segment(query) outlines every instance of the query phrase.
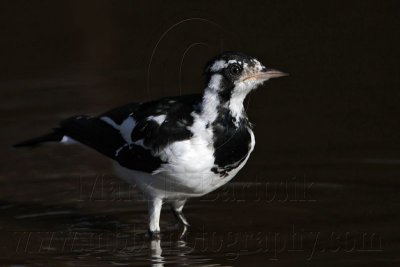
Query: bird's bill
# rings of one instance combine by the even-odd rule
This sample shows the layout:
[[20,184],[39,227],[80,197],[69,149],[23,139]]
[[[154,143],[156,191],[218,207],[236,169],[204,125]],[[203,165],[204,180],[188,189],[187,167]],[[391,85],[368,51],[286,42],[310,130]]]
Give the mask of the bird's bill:
[[264,77],[269,79],[270,78],[277,78],[281,77],[288,76],[288,74],[280,71],[278,70],[273,69],[269,69],[265,72],[262,72],[262,74]]
[[278,70],[273,69],[269,69],[264,71],[264,70],[255,74],[251,74],[244,77],[243,82],[244,80],[253,79],[260,80],[264,81],[273,78],[277,78],[282,77],[290,75],[289,74],[282,72]]

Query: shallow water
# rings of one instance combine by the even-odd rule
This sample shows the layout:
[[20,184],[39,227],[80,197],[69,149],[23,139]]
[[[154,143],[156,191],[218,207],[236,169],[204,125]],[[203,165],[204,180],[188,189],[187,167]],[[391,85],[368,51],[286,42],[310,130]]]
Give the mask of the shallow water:
[[373,262],[377,263],[396,262],[398,255],[391,250],[399,246],[398,236],[397,191],[392,184],[385,185],[333,182],[314,182],[305,178],[293,178],[279,182],[233,182],[218,191],[199,199],[194,199],[187,204],[185,212],[193,226],[182,239],[175,220],[167,208],[163,210],[161,223],[162,233],[161,240],[149,240],[146,230],[146,205],[140,193],[111,175],[87,175],[76,178],[76,173],[56,177],[38,178],[33,181],[14,181],[2,182],[1,190],[2,200],[0,205],[1,215],[1,266],[98,266],[119,265],[139,266],[144,265],[163,266],[168,264],[198,266],[244,266],[264,264],[274,266],[322,264],[330,266],[338,264],[352,266]]

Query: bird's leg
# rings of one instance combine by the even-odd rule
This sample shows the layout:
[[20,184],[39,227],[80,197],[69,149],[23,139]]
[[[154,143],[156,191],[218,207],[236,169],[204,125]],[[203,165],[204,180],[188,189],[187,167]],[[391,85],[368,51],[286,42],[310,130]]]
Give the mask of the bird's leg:
[[178,220],[183,226],[183,228],[180,238],[183,238],[186,233],[189,226],[190,226],[183,214],[182,212],[186,199],[183,199],[179,200],[173,200],[171,203],[170,201],[171,209]]
[[184,232],[186,232],[186,228],[190,226],[183,214],[182,211],[186,201],[186,199],[183,199],[179,200],[174,200],[170,203],[172,211],[178,220],[184,227]]
[[150,235],[152,238],[159,237],[160,233],[160,229],[159,224],[160,216],[162,205],[162,199],[158,198],[153,198],[155,199],[149,199],[148,201],[148,205],[149,225],[149,231]]

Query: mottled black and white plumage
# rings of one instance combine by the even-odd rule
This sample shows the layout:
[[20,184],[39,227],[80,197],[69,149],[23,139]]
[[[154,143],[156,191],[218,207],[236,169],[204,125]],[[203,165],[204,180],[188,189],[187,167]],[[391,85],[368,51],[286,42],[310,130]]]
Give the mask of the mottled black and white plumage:
[[180,221],[187,227],[188,223],[181,212],[187,198],[207,194],[231,180],[244,165],[255,145],[254,135],[244,109],[243,102],[248,93],[268,79],[283,76],[282,72],[266,68],[256,59],[239,52],[226,52],[212,59],[205,67],[206,87],[202,95],[191,95],[163,98],[159,100],[143,103],[132,103],[112,110],[95,117],[85,116],[76,116],[65,120],[49,134],[15,145],[16,147],[37,145],[45,142],[78,143],[88,146],[114,160],[116,170],[120,177],[131,183],[135,183],[147,194],[149,201],[149,228],[152,233],[159,232],[159,217],[163,202],[168,202]]

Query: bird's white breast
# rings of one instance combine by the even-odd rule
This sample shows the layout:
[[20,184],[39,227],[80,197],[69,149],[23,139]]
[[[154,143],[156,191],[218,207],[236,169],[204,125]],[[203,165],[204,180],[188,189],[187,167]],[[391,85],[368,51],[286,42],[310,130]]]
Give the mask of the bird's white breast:
[[229,181],[240,171],[246,163],[255,145],[255,140],[253,132],[249,129],[251,137],[251,148],[245,159],[241,163],[238,167],[230,171],[228,175],[223,177],[211,171],[214,164],[214,150],[212,144],[207,140],[196,136],[188,140],[180,141],[167,146],[160,154],[161,158],[168,159],[168,163],[163,164],[161,168],[151,174],[143,172],[132,170],[122,167],[118,164],[114,164],[120,177],[130,182],[135,182],[145,193],[155,197],[159,197],[168,199],[201,196],[215,190]]

